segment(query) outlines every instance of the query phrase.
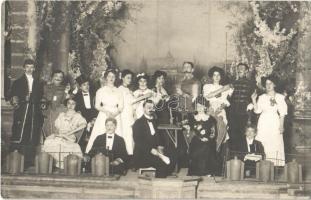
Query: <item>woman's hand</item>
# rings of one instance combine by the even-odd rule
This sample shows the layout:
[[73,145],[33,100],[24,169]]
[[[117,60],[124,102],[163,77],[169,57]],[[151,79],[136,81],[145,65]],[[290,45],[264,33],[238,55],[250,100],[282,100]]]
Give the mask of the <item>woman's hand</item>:
[[258,95],[256,91],[254,91],[254,92],[251,96],[251,97],[253,104],[255,104],[257,99]]
[[282,125],[281,124],[279,128],[280,134],[283,134],[284,130],[284,126]]

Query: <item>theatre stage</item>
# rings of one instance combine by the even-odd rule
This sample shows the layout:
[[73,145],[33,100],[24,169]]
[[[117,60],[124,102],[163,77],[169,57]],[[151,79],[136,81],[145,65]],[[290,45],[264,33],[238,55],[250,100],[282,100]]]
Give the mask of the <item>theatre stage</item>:
[[137,177],[137,172],[130,172],[125,176],[119,177],[94,177],[84,174],[78,177],[72,177],[61,175],[36,175],[32,174],[14,175],[2,174],[1,181],[1,193],[3,198],[34,198],[71,199],[78,198],[83,199],[94,198],[98,199],[109,198],[117,199],[126,198],[182,198],[196,198],[219,199],[310,199],[311,183],[307,183],[292,185],[282,182],[276,182],[264,183],[251,179],[240,181],[228,181],[221,177],[210,178],[204,176],[201,180],[199,177],[190,177],[184,176],[184,171],[179,173],[178,178],[174,177],[163,179],[141,179]]

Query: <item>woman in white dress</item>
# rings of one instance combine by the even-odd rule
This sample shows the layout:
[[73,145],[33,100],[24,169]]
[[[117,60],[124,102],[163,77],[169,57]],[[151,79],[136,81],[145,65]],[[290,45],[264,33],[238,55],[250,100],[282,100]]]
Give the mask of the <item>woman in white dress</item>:
[[95,107],[99,112],[93,127],[90,137],[89,141],[86,148],[86,154],[90,151],[97,136],[105,133],[105,121],[108,117],[116,119],[118,124],[116,130],[116,134],[121,135],[121,115],[120,115],[123,110],[124,105],[123,104],[123,98],[122,94],[119,89],[115,87],[116,73],[114,69],[107,69],[104,74],[105,82],[106,80],[106,85],[97,90],[96,94],[95,103]]
[[256,139],[262,142],[266,156],[266,160],[269,160],[273,162],[275,166],[284,166],[285,164],[284,141],[283,142],[284,122],[284,118],[287,113],[287,105],[285,101],[285,98],[282,94],[276,93],[275,89],[277,82],[277,78],[271,75],[265,78],[264,78],[262,82],[266,92],[258,97],[258,101],[256,101],[257,95],[255,92],[252,96],[252,101],[254,105],[254,109],[255,113],[260,114],[257,127],[258,133]]
[[224,73],[223,69],[220,68],[215,66],[216,67],[213,67],[209,70],[208,75],[212,80],[212,84],[205,84],[203,87],[203,95],[210,103],[210,109],[211,113],[210,114],[217,120],[217,124],[218,134],[216,142],[216,151],[220,151],[221,144],[222,144],[227,140],[229,139],[227,128],[228,121],[227,120],[225,108],[226,107],[230,106],[230,104],[228,100],[228,96],[232,95],[233,89],[228,85],[223,86],[222,83],[225,74]]
[[134,112],[133,103],[135,99],[134,98],[133,93],[129,88],[129,86],[132,82],[133,74],[134,73],[127,69],[122,71],[121,77],[122,81],[122,85],[120,85],[118,89],[119,89],[123,96],[124,106],[123,110],[121,114],[122,131],[120,135],[122,136],[125,141],[127,151],[128,155],[133,155],[133,151],[134,145],[132,127],[133,124],[135,119],[134,116]]
[[76,132],[81,131],[86,127],[87,123],[80,113],[77,113],[75,110],[76,102],[72,98],[68,98],[65,102],[67,108],[67,112],[61,112],[55,121],[55,127],[57,131],[51,135],[47,137],[42,148],[44,152],[48,152],[56,161],[56,167],[63,169],[64,167],[63,161],[65,157],[71,153],[80,156],[82,159],[82,152],[75,135]]
[[140,118],[143,114],[143,106],[144,100],[150,99],[153,100],[152,97],[155,96],[154,92],[150,89],[148,87],[148,82],[149,78],[145,73],[141,73],[137,75],[137,77],[138,89],[134,91],[135,102],[134,106],[135,110],[136,119]]

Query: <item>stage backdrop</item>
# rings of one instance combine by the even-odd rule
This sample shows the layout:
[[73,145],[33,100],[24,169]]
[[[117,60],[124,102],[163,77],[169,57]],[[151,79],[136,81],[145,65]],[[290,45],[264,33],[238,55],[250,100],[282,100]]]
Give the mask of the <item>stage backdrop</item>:
[[127,24],[121,34],[122,40],[116,41],[116,48],[113,53],[116,63],[121,68],[132,68],[136,71],[143,69],[143,65],[147,65],[147,71],[153,72],[157,66],[166,65],[181,65],[182,61],[187,60],[193,61],[202,66],[209,66],[213,64],[220,63],[225,64],[226,55],[226,32],[227,34],[227,48],[228,60],[232,60],[235,53],[235,48],[231,39],[233,33],[228,27],[228,23],[231,19],[230,13],[226,13],[222,8],[225,2],[217,2],[198,0],[191,1],[183,0],[172,0],[168,1],[160,0],[155,0],[151,1],[134,1],[141,4],[141,9],[136,9],[130,10],[131,14],[135,19]]

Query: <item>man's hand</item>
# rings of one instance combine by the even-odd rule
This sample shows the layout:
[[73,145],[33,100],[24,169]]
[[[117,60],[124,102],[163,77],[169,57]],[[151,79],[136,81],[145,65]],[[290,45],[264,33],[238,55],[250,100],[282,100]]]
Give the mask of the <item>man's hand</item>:
[[109,164],[113,165],[111,166],[118,166],[121,162],[117,159],[115,160]]
[[17,96],[14,96],[12,99],[12,104],[15,110],[16,109],[17,109],[19,105],[19,100]]
[[159,156],[159,153],[156,149],[152,148],[151,150],[151,154],[156,155],[154,156]]
[[83,161],[85,162],[89,162],[91,159],[89,155],[87,154],[86,153],[83,157]]
[[159,153],[164,154],[164,147],[162,146],[158,146],[157,149]]

